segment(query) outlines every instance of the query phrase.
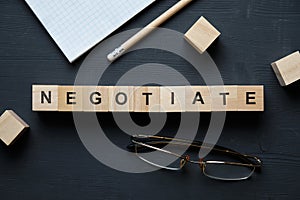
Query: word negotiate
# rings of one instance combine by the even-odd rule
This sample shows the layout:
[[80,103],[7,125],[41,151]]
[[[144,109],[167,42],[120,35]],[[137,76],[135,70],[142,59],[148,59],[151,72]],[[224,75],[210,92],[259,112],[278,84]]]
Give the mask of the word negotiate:
[[110,112],[203,112],[226,111],[264,111],[264,86],[238,86],[234,85],[228,86],[142,86],[69,86],[47,85],[32,85],[32,107],[33,111],[57,111]]

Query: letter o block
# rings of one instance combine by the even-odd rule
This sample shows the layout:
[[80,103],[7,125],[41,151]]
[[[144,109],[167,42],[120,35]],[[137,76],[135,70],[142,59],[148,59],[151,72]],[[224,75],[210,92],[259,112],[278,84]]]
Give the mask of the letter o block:
[[109,94],[109,111],[114,112],[132,112],[133,110],[133,103],[134,99],[133,88],[132,86],[109,86],[109,90],[108,88]]

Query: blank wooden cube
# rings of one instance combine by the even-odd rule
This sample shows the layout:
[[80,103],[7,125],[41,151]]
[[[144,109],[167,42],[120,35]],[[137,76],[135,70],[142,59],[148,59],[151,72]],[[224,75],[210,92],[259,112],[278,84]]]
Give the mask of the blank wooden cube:
[[271,64],[274,71],[281,85],[282,86],[286,86],[300,79],[300,54],[298,50],[297,52],[296,52],[277,61]]
[[109,86],[109,90],[108,88],[109,94],[109,111],[112,112],[132,112],[133,110],[134,97],[133,88],[132,86]]
[[63,112],[74,111],[82,111],[83,109],[83,99],[82,86],[59,86],[58,89],[58,107],[59,111]]
[[32,110],[35,111],[58,111],[58,86],[56,85],[32,85]]
[[135,87],[134,92],[134,112],[160,112],[160,87],[144,86],[142,87]]
[[238,86],[238,111],[264,111],[264,86]]
[[109,108],[109,87],[107,86],[82,86],[83,100],[83,111],[86,112],[108,112]]
[[11,110],[6,110],[0,117],[0,139],[8,146],[12,144],[16,139],[18,137],[28,128],[29,128],[29,125],[20,118],[16,113]]
[[210,45],[218,38],[221,33],[203,17],[202,17],[185,33],[185,38],[197,51],[201,53],[201,54],[205,52]]
[[186,112],[211,112],[211,95],[208,86],[186,86],[185,90],[186,98],[185,106]]
[[168,87],[160,87],[160,111],[163,112],[185,112],[185,86],[172,86]]
[[238,102],[237,89],[239,87],[235,86],[213,86],[209,87],[211,95],[212,104],[211,109],[212,107],[212,111],[238,111],[238,107],[237,102]]

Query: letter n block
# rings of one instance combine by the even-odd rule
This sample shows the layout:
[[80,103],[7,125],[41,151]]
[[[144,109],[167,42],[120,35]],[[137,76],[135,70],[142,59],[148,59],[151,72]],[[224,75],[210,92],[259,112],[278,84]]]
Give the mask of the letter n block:
[[238,111],[264,111],[264,86],[238,86]]
[[59,86],[58,89],[58,110],[62,112],[75,111],[82,111],[83,109],[83,99],[82,86]]
[[133,87],[131,86],[109,86],[109,90],[108,88],[109,94],[109,111],[112,112],[132,112],[133,110],[133,104],[134,100]]
[[88,112],[108,112],[109,108],[109,87],[107,86],[82,86],[83,96],[83,111]]
[[58,86],[56,85],[32,85],[32,110],[35,111],[58,111]]

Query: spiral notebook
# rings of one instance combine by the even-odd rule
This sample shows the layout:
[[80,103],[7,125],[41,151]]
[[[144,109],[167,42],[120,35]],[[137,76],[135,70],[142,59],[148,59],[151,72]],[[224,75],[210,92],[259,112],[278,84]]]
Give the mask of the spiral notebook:
[[25,0],[30,7],[46,29],[59,47],[70,62],[72,62],[84,53],[90,49],[130,19],[156,0],[66,0]]

